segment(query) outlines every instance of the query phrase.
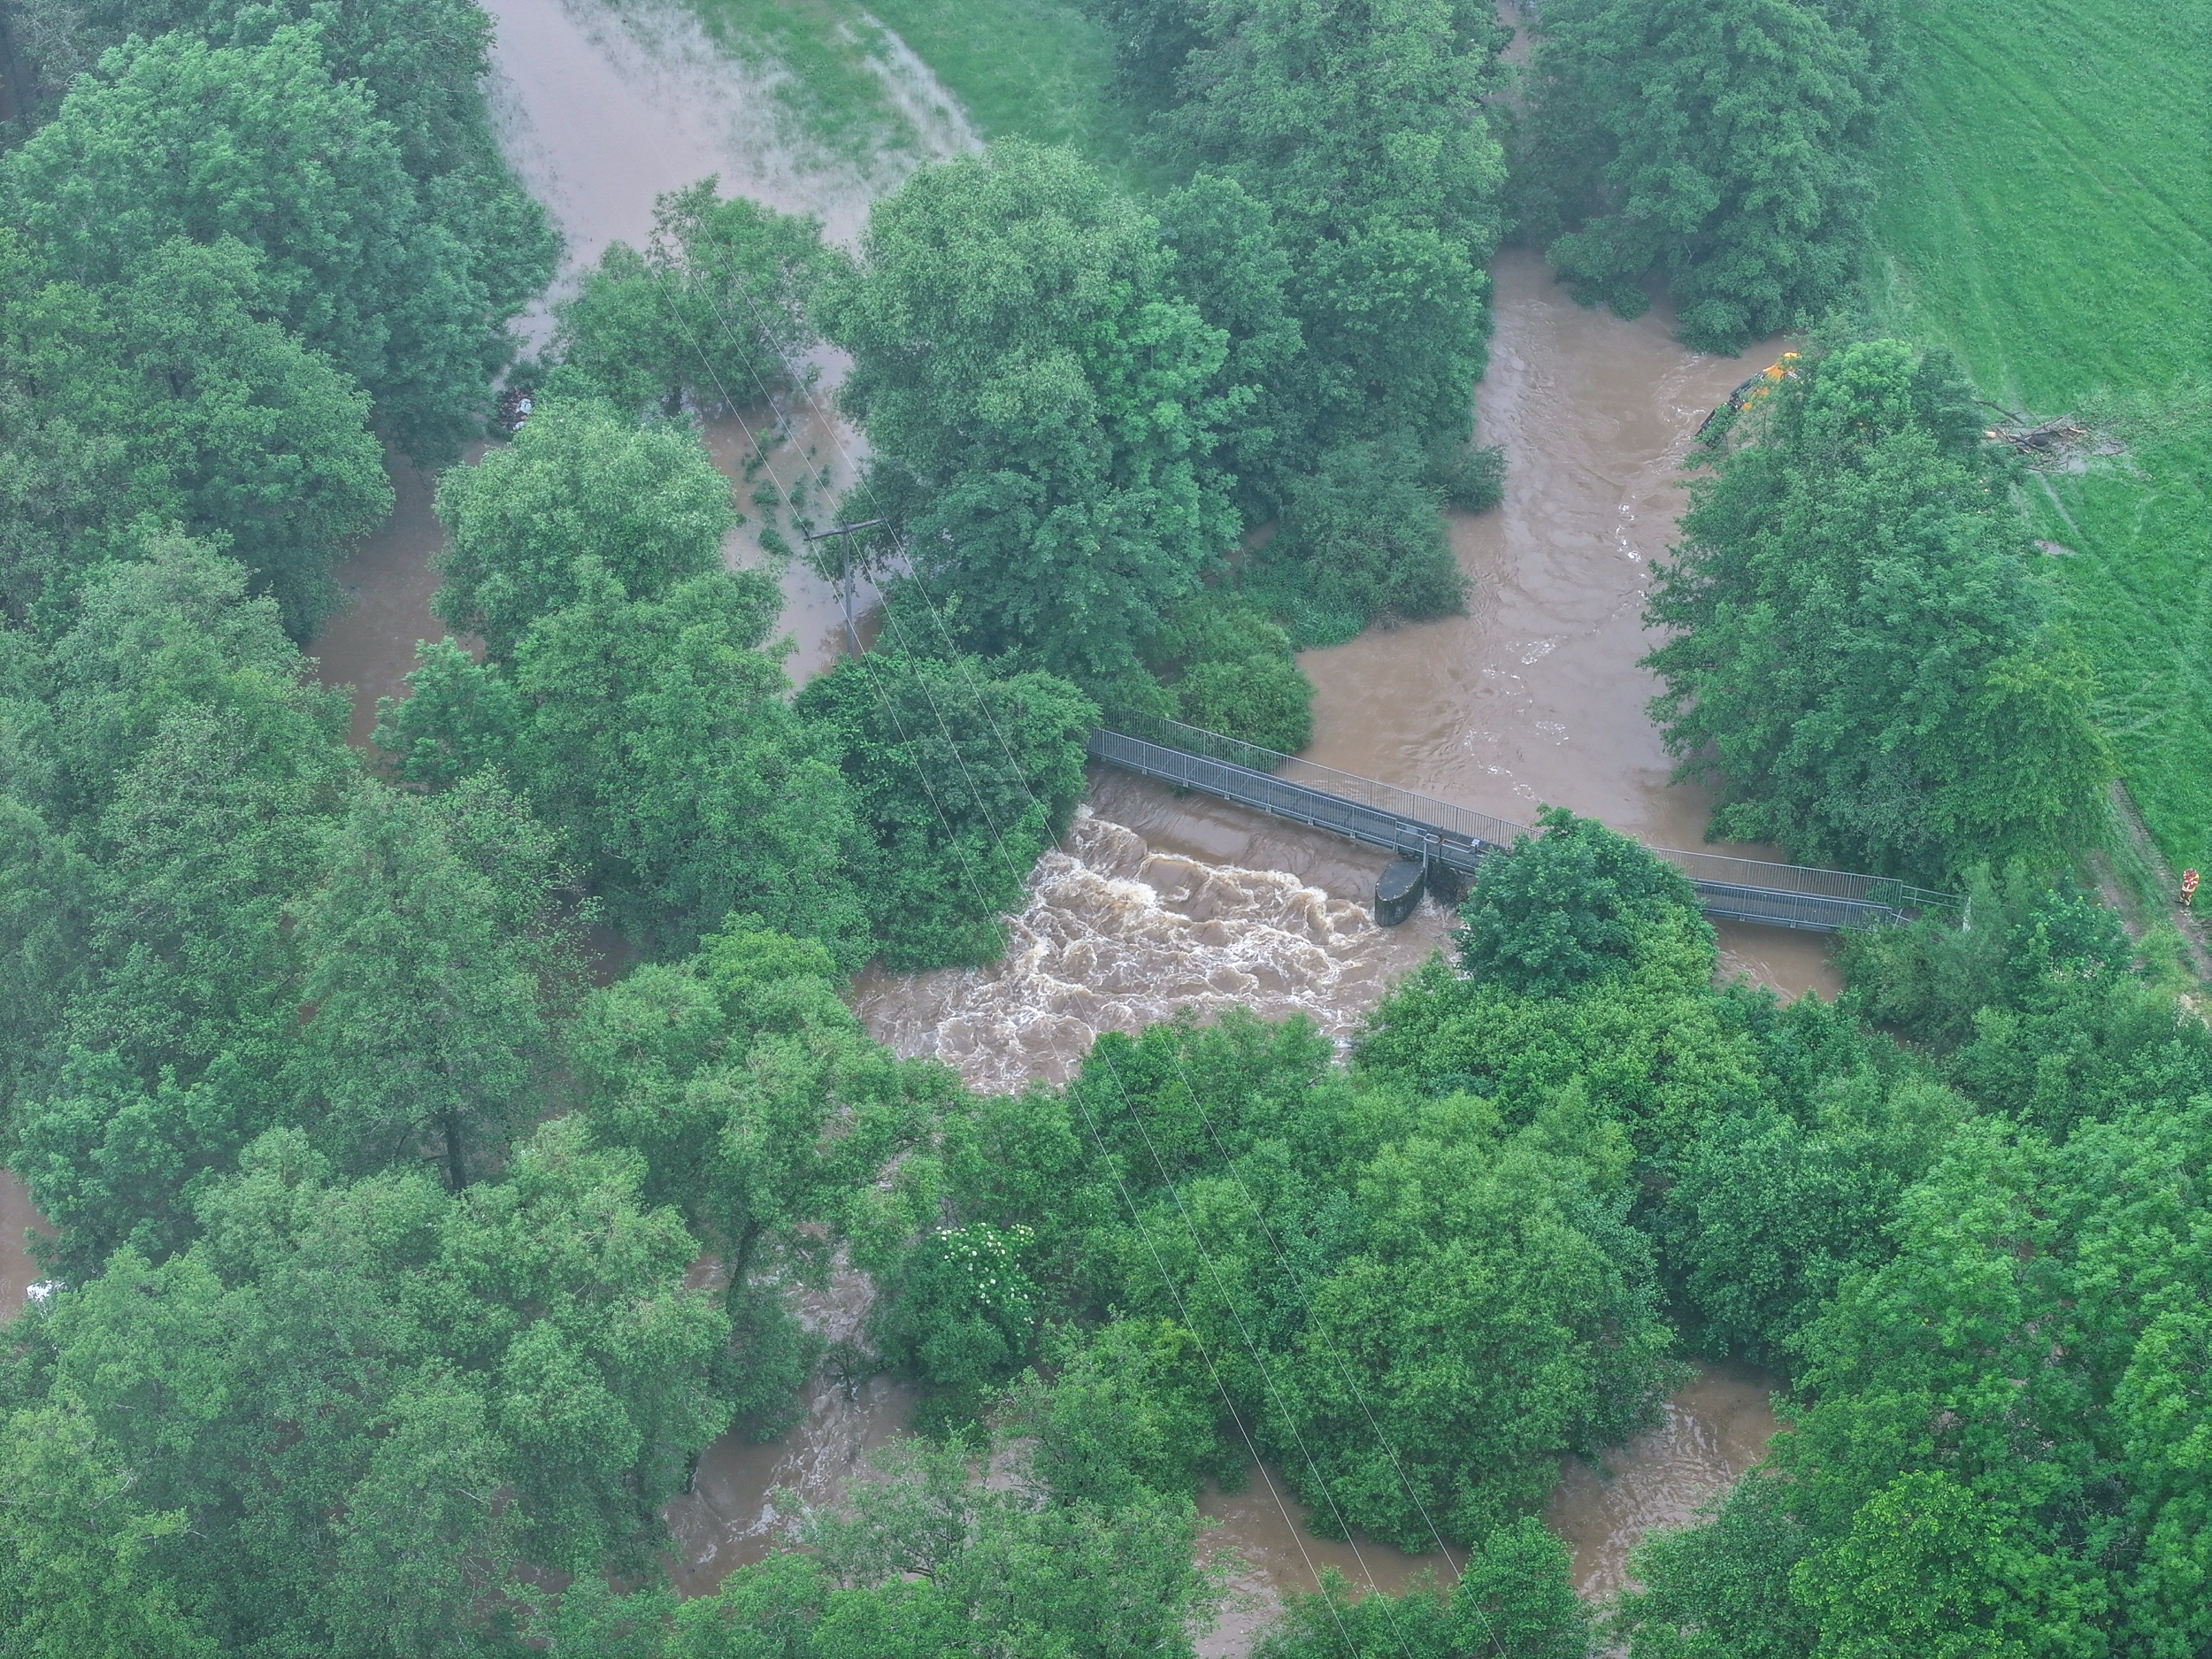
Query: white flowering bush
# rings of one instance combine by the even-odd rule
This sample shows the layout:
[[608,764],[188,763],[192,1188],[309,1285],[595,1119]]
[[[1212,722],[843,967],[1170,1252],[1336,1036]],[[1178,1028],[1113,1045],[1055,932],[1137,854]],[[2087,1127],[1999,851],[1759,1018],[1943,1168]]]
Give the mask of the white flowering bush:
[[1032,1356],[1041,1293],[1025,1266],[1036,1241],[1032,1228],[977,1222],[958,1227],[942,1227],[925,1235],[910,1249],[877,1323],[877,1339],[887,1361],[916,1374],[939,1394],[947,1416],[965,1416],[979,1409],[989,1391],[1010,1379]]

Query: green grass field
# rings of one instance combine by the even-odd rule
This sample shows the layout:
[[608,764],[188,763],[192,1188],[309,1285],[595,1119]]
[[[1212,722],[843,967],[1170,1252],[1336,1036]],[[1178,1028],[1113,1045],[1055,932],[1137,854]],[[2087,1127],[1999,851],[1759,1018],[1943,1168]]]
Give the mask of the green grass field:
[[1905,7],[1906,89],[1884,161],[1875,319],[1885,330],[1955,348],[1989,398],[2042,418],[2077,410],[2129,447],[2125,454],[2037,485],[2028,501],[2040,537],[2070,551],[2045,561],[2070,627],[2097,664],[2105,690],[2101,716],[2119,752],[2124,776],[2161,849],[2174,864],[2212,868],[2212,409],[2206,394],[2212,349],[2212,0],[2053,0],[2029,9],[1995,0],[1926,0]]
[[911,150],[915,139],[876,66],[888,56],[884,30],[891,30],[934,73],[986,139],[1014,135],[1073,146],[1118,173],[1129,174],[1134,127],[1128,112],[1110,93],[1113,49],[1104,32],[1065,0],[878,0],[864,8],[854,0],[689,0],[713,37],[738,56],[780,64],[792,73],[786,103],[803,133],[832,151],[860,160],[887,150]]

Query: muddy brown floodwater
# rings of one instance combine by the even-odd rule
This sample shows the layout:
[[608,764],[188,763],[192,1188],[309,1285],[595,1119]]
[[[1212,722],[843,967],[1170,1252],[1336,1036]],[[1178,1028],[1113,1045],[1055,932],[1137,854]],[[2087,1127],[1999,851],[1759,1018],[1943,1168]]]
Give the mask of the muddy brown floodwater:
[[[1670,781],[1673,766],[1645,710],[1658,684],[1638,661],[1655,642],[1640,620],[1653,558],[1663,556],[1684,498],[1682,461],[1702,416],[1779,347],[1770,342],[1734,358],[1690,353],[1671,338],[1672,311],[1662,302],[1634,321],[1572,303],[1534,254],[1511,250],[1495,261],[1497,327],[1479,400],[1480,440],[1507,448],[1505,501],[1486,514],[1451,514],[1451,540],[1471,587],[1466,616],[1378,631],[1300,659],[1317,687],[1315,738],[1305,757],[1525,823],[1543,803],[1564,805],[1655,844],[1699,849],[1713,801],[1709,789]],[[1041,867],[1004,961],[979,970],[863,979],[855,1002],[875,1033],[904,1053],[939,1055],[981,1087],[1065,1077],[1100,1030],[1132,1030],[1187,1005],[1205,1012],[1240,1001],[1274,1016],[1300,1010],[1343,1039],[1394,979],[1445,941],[1452,918],[1430,902],[1400,929],[1376,928],[1367,908],[1381,856],[1249,811],[1103,771],[1093,777],[1090,814]],[[1720,924],[1723,975],[1744,975],[1787,996],[1840,988],[1823,940],[1782,930]],[[1720,842],[1715,849],[1774,859],[1774,848]]]
[[[1314,759],[1526,822],[1540,802],[1563,804],[1657,843],[1698,846],[1711,797],[1678,784],[1643,708],[1656,687],[1643,669],[1642,595],[1682,501],[1678,464],[1703,413],[1768,357],[1701,357],[1674,343],[1665,305],[1632,322],[1572,305],[1532,255],[1508,253],[1495,264],[1497,330],[1480,398],[1479,438],[1508,448],[1506,500],[1490,514],[1452,517],[1451,539],[1472,590],[1468,616],[1366,636],[1302,659],[1318,688]],[[1064,1079],[1100,1030],[1131,1030],[1182,1007],[1306,1013],[1342,1041],[1399,976],[1445,941],[1451,918],[1430,902],[1399,929],[1377,927],[1368,910],[1379,857],[1325,837],[1116,774],[1097,774],[1078,826],[1040,868],[1004,961],[980,971],[862,978],[853,1000],[872,1030],[902,1052],[940,1054],[979,1088]],[[642,240],[655,194],[718,173],[726,191],[820,215],[834,240],[856,237],[867,204],[924,157],[972,147],[974,132],[913,56],[895,42],[880,61],[893,103],[910,115],[914,142],[867,168],[810,156],[780,123],[773,75],[717,53],[686,11],[551,0],[488,0],[499,25],[490,93],[504,150],[567,240],[559,294],[611,239]],[[787,1501],[833,1502],[872,1448],[904,1426],[911,1395],[881,1378],[850,1391],[825,1375],[810,1386],[797,1427],[767,1445],[729,1437],[711,1446],[666,1517],[684,1553],[675,1580],[693,1594],[775,1546]],[[1570,1460],[1547,1517],[1575,1548],[1577,1583],[1592,1595],[1617,1589],[1627,1550],[1647,1525],[1678,1521],[1754,1460],[1773,1426],[1759,1375],[1708,1368],[1669,1405],[1664,1424],[1587,1466]],[[336,573],[353,601],[316,642],[326,682],[356,687],[354,741],[366,742],[377,695],[400,694],[416,641],[444,633],[428,611],[440,534],[426,475],[395,460],[395,515]],[[1243,1654],[1290,1588],[1310,1588],[1322,1567],[1388,1590],[1440,1559],[1316,1538],[1278,1477],[1260,1470],[1240,1492],[1204,1495],[1212,1545],[1240,1555],[1237,1599],[1204,1651]],[[863,454],[856,434],[825,411],[845,364],[824,351],[814,392],[761,404],[755,388],[722,388],[746,409],[707,422],[708,445],[751,520],[725,548],[733,566],[762,564],[754,487],[804,488],[818,523]],[[1723,926],[1723,966],[1791,995],[1837,987],[1818,941],[1769,930]],[[797,566],[783,572],[795,679],[821,671],[841,649],[842,623],[833,587]],[[19,1245],[30,1210],[19,1185],[0,1175],[0,1294],[12,1307],[29,1280]],[[805,1304],[808,1321],[832,1337],[860,1329],[869,1289],[849,1274]],[[523,325],[534,343],[550,327],[542,305]]]
[[0,1323],[12,1317],[27,1299],[31,1286],[40,1279],[38,1269],[29,1255],[28,1243],[32,1233],[45,1231],[43,1220],[39,1217],[21,1180],[11,1171],[0,1168]]
[[1652,1429],[1602,1454],[1595,1465],[1570,1456],[1546,1509],[1546,1522],[1571,1546],[1576,1586],[1594,1599],[1616,1594],[1627,1583],[1626,1556],[1648,1530],[1686,1524],[1700,1506],[1735,1481],[1757,1461],[1779,1426],[1770,1401],[1781,1380],[1771,1372],[1738,1363],[1701,1364],[1694,1379],[1664,1404],[1663,1420]]
[[[1700,849],[1713,803],[1709,789],[1670,781],[1673,764],[1645,710],[1660,685],[1637,661],[1657,642],[1640,620],[1653,560],[1664,556],[1685,498],[1682,463],[1703,415],[1781,349],[1770,341],[1733,358],[1689,352],[1672,339],[1672,308],[1661,302],[1633,321],[1575,304],[1533,252],[1509,250],[1493,264],[1497,324],[1478,400],[1479,442],[1503,444],[1509,463],[1502,504],[1483,515],[1451,514],[1452,543],[1471,586],[1466,616],[1368,633],[1340,647],[1303,653],[1300,662],[1317,686],[1315,737],[1304,757],[1526,823],[1542,803],[1563,805],[1655,845]],[[1744,972],[1788,995],[1839,988],[1820,936],[1724,924],[1724,972]],[[1774,859],[1777,849],[1723,841],[1711,849]]]

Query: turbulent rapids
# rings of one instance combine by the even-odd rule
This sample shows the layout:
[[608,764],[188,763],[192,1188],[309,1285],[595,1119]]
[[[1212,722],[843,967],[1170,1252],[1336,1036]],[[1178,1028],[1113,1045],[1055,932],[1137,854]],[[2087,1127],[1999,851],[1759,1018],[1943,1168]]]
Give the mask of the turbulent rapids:
[[1239,1004],[1271,1018],[1302,1011],[1332,1036],[1345,1041],[1393,979],[1422,960],[1442,937],[1443,917],[1432,912],[1401,931],[1379,927],[1367,910],[1283,872],[1210,863],[1155,849],[1133,831],[1086,811],[1037,870],[1025,910],[1011,922],[1006,956],[987,967],[905,976],[866,975],[856,988],[855,1005],[873,1033],[903,1055],[934,1055],[979,1089],[1012,1089],[1032,1080],[1064,1081],[1100,1031],[1132,1032],[1186,1008],[1203,1016]]

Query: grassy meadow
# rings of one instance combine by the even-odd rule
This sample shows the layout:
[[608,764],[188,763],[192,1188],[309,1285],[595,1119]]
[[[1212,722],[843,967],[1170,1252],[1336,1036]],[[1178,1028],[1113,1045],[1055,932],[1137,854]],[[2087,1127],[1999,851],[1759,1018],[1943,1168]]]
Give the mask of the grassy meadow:
[[779,65],[791,73],[784,95],[794,120],[812,141],[856,160],[914,146],[913,128],[886,82],[894,47],[884,31],[889,30],[930,68],[986,140],[1013,134],[1074,147],[1126,176],[1134,124],[1110,90],[1114,55],[1107,35],[1067,0],[878,0],[864,8],[852,0],[688,0],[711,35],[736,55]]
[[2161,849],[2173,864],[2212,867],[2212,4],[2206,0],[2056,0],[2026,10],[1995,0],[1931,0],[1905,8],[1906,85],[1884,159],[1873,309],[1882,329],[1955,348],[1989,399],[2039,418],[2076,411],[2126,451],[2039,480],[2028,498],[2038,535],[2055,549],[2047,565],[2076,638],[2096,663],[2104,687],[2100,718],[2117,748],[2124,776]]

